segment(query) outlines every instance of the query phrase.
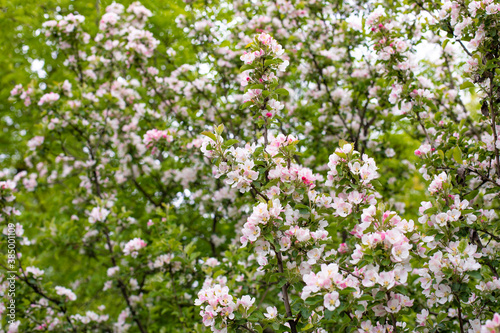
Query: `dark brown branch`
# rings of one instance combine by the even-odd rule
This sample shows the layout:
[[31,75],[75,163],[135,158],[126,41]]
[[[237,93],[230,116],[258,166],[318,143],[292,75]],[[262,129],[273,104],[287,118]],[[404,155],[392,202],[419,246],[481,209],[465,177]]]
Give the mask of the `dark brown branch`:
[[[285,307],[286,313],[287,318],[292,318],[293,316],[289,300],[288,291],[289,284],[287,281],[282,287],[282,294]],[[284,273],[284,271],[281,253],[278,251],[276,251],[276,256],[278,263],[278,269],[280,273]],[[288,322],[290,326],[291,332],[292,333],[296,333],[298,332],[296,326],[297,322],[292,319],[289,319]]]

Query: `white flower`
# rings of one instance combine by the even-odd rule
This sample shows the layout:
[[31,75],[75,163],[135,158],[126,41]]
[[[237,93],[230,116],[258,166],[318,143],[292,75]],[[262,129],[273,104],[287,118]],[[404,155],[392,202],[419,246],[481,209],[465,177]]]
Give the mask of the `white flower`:
[[264,314],[265,317],[269,319],[273,319],[277,317],[277,308],[275,307],[266,307],[267,313]]
[[111,212],[110,211],[104,208],[100,207],[94,207],[89,215],[89,223],[93,223],[92,224],[98,221],[100,222],[104,222],[109,214]]
[[55,289],[57,294],[62,296],[66,296],[68,300],[73,301],[77,299],[77,297],[75,293],[71,290],[67,288],[59,286],[56,286]]

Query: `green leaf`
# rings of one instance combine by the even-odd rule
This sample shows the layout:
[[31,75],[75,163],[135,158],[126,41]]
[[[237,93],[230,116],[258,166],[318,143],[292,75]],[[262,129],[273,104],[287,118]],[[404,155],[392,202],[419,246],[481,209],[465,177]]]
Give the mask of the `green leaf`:
[[444,49],[448,43],[449,41],[449,39],[445,39],[442,44],[442,48]]
[[372,301],[373,299],[373,297],[372,296],[368,294],[365,294],[358,299],[356,300],[361,301]]
[[465,82],[460,85],[460,89],[462,90],[475,87],[475,85],[471,82],[467,81]]
[[219,270],[213,274],[213,277],[214,279],[223,274],[224,274],[224,270]]
[[375,300],[380,300],[385,299],[386,294],[385,291],[381,291],[377,292],[377,293],[375,297]]
[[339,294],[351,294],[357,291],[356,290],[356,289],[352,287],[348,287],[346,288],[345,288],[339,291]]
[[242,66],[241,65],[240,71],[242,72],[248,70],[252,70],[256,67],[253,65],[246,64]]
[[279,281],[277,285],[278,288],[280,288],[284,286],[287,282],[287,279],[286,279],[282,277]]
[[338,142],[340,148],[341,148],[345,145],[349,143],[348,142],[342,139]]
[[227,41],[223,41],[220,45],[219,47],[221,48],[225,47],[229,47],[231,44],[229,40],[225,40]]
[[304,306],[301,310],[302,317],[304,318],[308,318],[310,317],[312,312],[309,308],[305,307]]
[[225,147],[229,147],[239,142],[239,141],[235,139],[231,139],[231,140],[226,141],[224,144]]
[[289,94],[288,90],[287,90],[283,88],[278,88],[280,89],[277,89],[273,92],[279,95],[286,96],[290,95]]
[[279,63],[279,60],[277,59],[269,59],[264,62],[264,66],[268,66],[270,65]]
[[276,179],[274,179],[269,182],[263,187],[262,186],[261,190],[265,190],[269,188],[278,184],[279,180],[278,178]]
[[206,136],[213,140],[213,141],[217,142],[217,140],[216,136],[212,133],[208,131],[203,131],[201,134]]
[[461,165],[463,165],[462,153],[459,147],[455,147],[453,150],[453,157],[456,162]]
[[262,84],[254,84],[249,86],[248,85],[247,90],[250,89],[261,89],[261,90],[265,89],[265,86]]
[[479,192],[479,190],[474,190],[472,191],[468,194],[464,196],[464,199],[469,200],[469,201],[476,197]]
[[318,295],[319,296],[315,296],[311,298],[309,298],[304,302],[309,305],[314,305],[323,300],[323,297]]
[[437,323],[441,323],[448,315],[448,312],[444,311],[446,312],[442,312],[438,315],[437,319]]
[[224,125],[222,124],[220,124],[216,129],[217,134],[221,135],[224,130]]
[[347,155],[345,153],[341,152],[335,152],[336,155],[340,157],[340,158],[347,159]]
[[240,106],[240,110],[246,109],[248,107],[254,104],[252,101],[249,101],[244,103]]
[[395,287],[394,286],[394,290],[402,294],[407,294],[407,292],[406,288],[402,285],[399,285]]

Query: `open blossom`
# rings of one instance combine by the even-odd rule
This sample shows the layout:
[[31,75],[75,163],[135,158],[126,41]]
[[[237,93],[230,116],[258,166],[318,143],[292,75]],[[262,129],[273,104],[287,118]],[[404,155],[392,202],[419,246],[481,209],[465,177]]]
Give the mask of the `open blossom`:
[[453,298],[452,290],[451,289],[448,285],[442,284],[441,283],[435,293],[436,297],[440,298],[438,300],[439,303],[444,304],[448,302],[451,302]]
[[119,266],[116,266],[108,268],[107,273],[108,277],[111,277],[117,273],[120,269],[120,267]]
[[236,301],[238,306],[240,305],[244,307],[245,309],[249,309],[255,302],[255,297],[250,297],[249,295],[245,295]]
[[230,295],[228,287],[222,284],[210,284],[205,286],[198,292],[198,296],[194,303],[202,308],[200,314],[202,317],[203,324],[208,327],[211,327],[214,332],[219,332],[214,326],[216,318],[220,318],[225,325],[227,321],[235,318],[234,312],[240,304],[247,310],[255,302],[255,298],[245,295],[235,303],[232,295]]
[[44,137],[42,136],[36,136],[29,140],[27,144],[30,150],[33,151],[44,142]]
[[283,109],[284,107],[284,105],[278,101],[274,100],[276,99],[273,99],[269,100],[268,104],[271,108],[272,110],[271,114],[273,115],[277,113]]
[[66,296],[67,300],[73,301],[77,299],[77,297],[75,293],[71,290],[67,288],[59,286],[56,286],[55,289],[57,294],[62,296]]
[[273,319],[277,317],[277,308],[273,306],[274,307],[268,307],[266,308],[267,312],[268,313],[264,313],[264,316],[269,319]]
[[170,263],[171,261],[175,256],[172,254],[162,254],[155,260],[154,265],[155,268],[158,268]]
[[43,95],[40,100],[38,104],[40,106],[41,106],[47,103],[51,104],[52,103],[58,100],[59,100],[60,96],[59,94],[52,92],[51,91],[50,93]]
[[481,333],[495,333],[500,332],[500,314],[496,313],[495,312],[492,319],[486,321],[485,325],[481,326]]
[[448,178],[447,174],[444,172],[440,173],[442,174],[436,175],[435,174],[434,179],[429,186],[429,188],[428,188],[430,193],[433,194],[437,192],[441,189],[444,182],[447,182]]
[[16,85],[10,92],[11,97],[12,96],[16,96],[22,93],[23,91],[23,85],[21,84]]
[[102,222],[104,222],[109,214],[111,212],[110,211],[102,207],[94,207],[90,213],[89,216],[89,223]]
[[290,248],[291,244],[291,241],[289,237],[285,236],[281,238],[279,243],[281,248],[280,250],[282,251],[286,251]]
[[134,258],[138,256],[138,251],[146,246],[148,244],[139,238],[134,238],[125,245],[123,251],[125,255],[130,255]]
[[408,243],[403,241],[404,242],[394,245],[391,251],[392,256],[391,259],[395,262],[400,262],[405,261],[408,257],[409,259],[409,250],[413,247]]
[[417,314],[417,324],[418,322],[420,326],[425,326],[427,319],[429,315],[429,311],[427,309],[423,309],[421,313],[419,314]]
[[155,142],[159,141],[161,139],[165,139],[167,143],[168,142],[172,142],[173,141],[173,137],[170,132],[169,130],[160,130],[155,129],[151,130],[148,130],[144,136],[143,143],[148,147],[149,147]]
[[33,266],[28,266],[30,267],[26,267],[25,271],[27,272],[25,273],[31,273],[35,278],[42,277],[40,276],[44,275],[44,271],[39,269],[38,268]]
[[170,130],[163,130],[151,129],[153,130],[148,130],[144,136],[143,141],[147,148],[152,148],[152,154],[156,153],[158,149],[155,145],[156,144],[162,141],[168,143],[172,142],[174,138],[172,134],[173,132]]
[[385,289],[389,289],[393,287],[394,286],[396,281],[395,282],[394,272],[390,271],[391,272],[381,272],[378,277],[377,283],[384,287]]
[[255,56],[253,52],[246,52],[239,58],[246,64],[252,64],[255,58]]
[[331,311],[336,310],[334,309],[340,305],[339,297],[339,293],[335,291],[328,293],[324,296],[324,307]]
[[289,64],[289,61],[288,60],[284,60],[279,66],[278,64],[278,70],[281,72],[285,72]]

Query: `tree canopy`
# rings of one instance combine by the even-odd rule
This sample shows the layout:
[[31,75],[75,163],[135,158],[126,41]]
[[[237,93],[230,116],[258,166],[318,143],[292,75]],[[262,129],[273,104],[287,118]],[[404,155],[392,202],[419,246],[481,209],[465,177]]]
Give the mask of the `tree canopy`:
[[1,90],[0,221],[2,229],[0,332],[347,332],[500,332],[499,261],[500,126],[496,125],[500,96],[499,2],[493,1],[287,1],[98,1],[12,1],[2,3]]

